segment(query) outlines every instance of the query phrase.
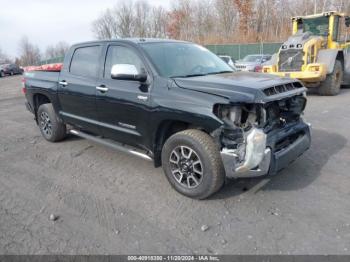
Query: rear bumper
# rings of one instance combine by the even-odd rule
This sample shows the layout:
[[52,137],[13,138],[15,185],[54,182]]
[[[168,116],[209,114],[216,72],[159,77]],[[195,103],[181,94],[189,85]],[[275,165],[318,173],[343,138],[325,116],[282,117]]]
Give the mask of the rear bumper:
[[[266,175],[272,175],[284,168],[294,161],[310,147],[311,143],[310,126],[301,120],[297,124],[289,125],[281,129],[275,130],[266,135],[266,141],[260,145],[264,145],[264,149],[257,148],[256,152],[251,152],[254,154],[260,154],[260,160],[257,165],[256,162],[252,165],[247,165],[245,169],[241,167],[243,163],[237,163],[237,156],[235,152],[223,149],[221,155],[227,177],[235,178],[244,177],[256,177]],[[250,156],[247,151],[246,158]],[[253,144],[257,144],[255,140]],[[248,142],[248,144],[254,141]]]

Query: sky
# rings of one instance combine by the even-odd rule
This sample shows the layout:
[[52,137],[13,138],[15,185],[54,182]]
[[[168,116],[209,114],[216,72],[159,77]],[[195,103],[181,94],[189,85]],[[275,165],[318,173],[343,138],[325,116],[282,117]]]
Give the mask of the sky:
[[[41,51],[44,51],[48,45],[54,45],[60,41],[64,41],[70,44],[95,39],[91,29],[91,24],[106,8],[115,6],[118,2],[117,0],[24,0],[0,0],[0,49],[12,58],[18,56],[18,43],[22,36],[26,35],[30,42],[38,45]],[[170,6],[170,0],[145,0],[156,7],[160,5],[166,8]],[[129,1],[127,0],[119,0],[120,1]]]

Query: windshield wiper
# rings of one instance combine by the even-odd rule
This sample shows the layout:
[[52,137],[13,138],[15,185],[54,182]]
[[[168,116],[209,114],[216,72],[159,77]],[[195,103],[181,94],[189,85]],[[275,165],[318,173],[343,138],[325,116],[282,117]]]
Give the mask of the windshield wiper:
[[225,70],[223,71],[221,71],[208,73],[208,75],[215,74],[229,73],[235,72],[232,70],[233,71]]
[[173,76],[170,78],[185,78],[189,77],[204,76],[208,74],[189,74],[187,75]]
[[207,73],[198,74],[200,73],[195,74],[191,74],[178,76],[173,76],[170,78],[185,78],[190,77],[203,76],[215,74],[229,73],[236,72],[232,70],[233,71],[227,70],[222,70],[224,71],[220,71]]

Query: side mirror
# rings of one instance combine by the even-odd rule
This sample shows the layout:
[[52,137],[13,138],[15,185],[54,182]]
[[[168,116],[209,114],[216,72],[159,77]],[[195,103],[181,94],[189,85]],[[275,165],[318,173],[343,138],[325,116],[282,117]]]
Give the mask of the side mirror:
[[128,80],[134,81],[145,82],[147,79],[147,75],[144,69],[143,72],[138,72],[137,68],[133,65],[129,64],[116,64],[112,66],[111,73],[111,79]]
[[350,27],[350,17],[348,16],[346,17],[345,18],[345,23],[346,27]]

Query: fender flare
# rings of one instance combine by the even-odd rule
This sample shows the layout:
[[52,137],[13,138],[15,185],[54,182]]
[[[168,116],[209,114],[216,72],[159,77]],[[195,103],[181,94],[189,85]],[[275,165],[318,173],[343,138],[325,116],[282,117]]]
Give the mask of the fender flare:
[[344,70],[344,57],[343,50],[339,49],[324,49],[326,50],[321,50],[318,52],[317,59],[317,63],[327,64],[327,74],[329,74],[333,72],[335,61],[338,60],[342,63],[343,68]]

